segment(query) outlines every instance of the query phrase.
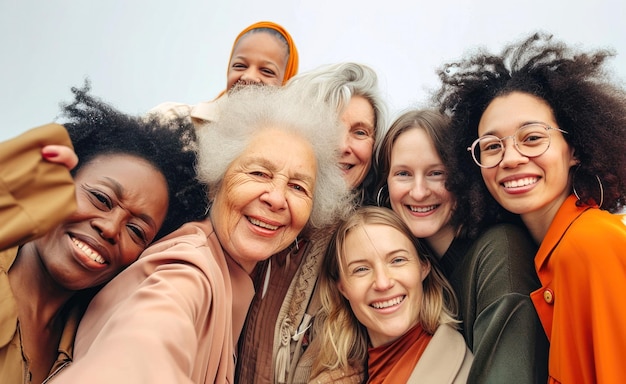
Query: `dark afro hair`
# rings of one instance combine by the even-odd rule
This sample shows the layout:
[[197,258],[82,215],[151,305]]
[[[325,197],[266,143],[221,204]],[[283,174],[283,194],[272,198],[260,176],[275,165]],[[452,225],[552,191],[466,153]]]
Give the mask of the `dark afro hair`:
[[626,152],[624,148],[626,133],[626,92],[617,78],[613,77],[604,64],[615,54],[611,50],[601,49],[585,53],[563,43],[553,40],[550,34],[537,32],[517,43],[509,45],[498,56],[479,50],[462,60],[444,65],[438,72],[443,85],[433,97],[443,113],[451,115],[455,164],[448,185],[454,194],[464,200],[460,206],[468,207],[466,211],[457,213],[478,225],[500,220],[506,213],[489,194],[482,180],[479,167],[474,164],[466,149],[477,138],[478,124],[484,111],[494,98],[516,92],[523,92],[545,100],[551,108],[559,127],[568,132],[564,136],[580,163],[574,181],[582,205],[592,199],[599,204],[601,199],[598,178],[603,184],[603,203],[601,208],[617,213],[626,203]]
[[79,159],[79,163],[73,171],[73,175],[83,166],[98,156],[110,154],[128,154],[145,159],[163,174],[168,183],[169,203],[166,219],[154,240],[157,240],[187,222],[202,219],[205,215],[207,204],[207,191],[205,185],[197,181],[195,171],[195,155],[192,149],[195,142],[195,129],[191,123],[186,123],[183,119],[167,121],[156,116],[140,117],[126,115],[113,107],[88,94],[91,86],[87,80],[82,88],[72,87],[72,91],[76,98],[71,104],[62,104],[62,116],[67,120],[62,122],[68,131]]

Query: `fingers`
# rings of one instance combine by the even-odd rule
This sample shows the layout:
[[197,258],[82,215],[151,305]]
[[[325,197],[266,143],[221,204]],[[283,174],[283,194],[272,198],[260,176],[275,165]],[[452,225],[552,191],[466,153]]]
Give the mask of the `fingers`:
[[76,166],[78,162],[78,158],[72,149],[66,146],[58,145],[47,145],[42,148],[41,152],[44,159],[52,163],[60,164],[66,166],[70,170]]

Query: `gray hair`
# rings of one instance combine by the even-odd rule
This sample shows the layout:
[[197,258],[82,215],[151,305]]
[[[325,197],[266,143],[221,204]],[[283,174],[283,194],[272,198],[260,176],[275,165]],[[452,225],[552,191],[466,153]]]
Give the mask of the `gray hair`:
[[337,150],[340,133],[336,112],[332,110],[324,103],[285,88],[248,85],[232,92],[220,106],[220,114],[217,120],[198,131],[197,168],[198,179],[209,186],[209,199],[212,201],[220,187],[227,168],[247,147],[255,132],[268,127],[295,133],[303,137],[311,143],[317,162],[317,170],[315,187],[313,193],[313,205],[308,225],[315,228],[323,227],[347,216],[351,211],[352,196],[339,168]]
[[296,75],[288,82],[287,86],[303,89],[308,89],[312,96],[335,107],[339,116],[347,106],[352,96],[361,96],[368,100],[374,109],[375,117],[375,149],[381,143],[386,131],[388,114],[387,107],[379,91],[377,75],[373,69],[363,64],[348,62],[340,63],[321,66],[313,70]]
[[298,74],[288,81],[285,87],[299,89],[301,93],[309,95],[318,100],[325,102],[336,110],[337,116],[341,116],[353,96],[362,96],[373,106],[375,121],[374,144],[372,156],[372,163],[368,172],[361,184],[355,190],[356,198],[353,204],[362,205],[372,204],[377,178],[377,168],[374,163],[387,129],[387,107],[378,89],[378,79],[375,71],[366,65],[350,62],[322,66],[310,71]]

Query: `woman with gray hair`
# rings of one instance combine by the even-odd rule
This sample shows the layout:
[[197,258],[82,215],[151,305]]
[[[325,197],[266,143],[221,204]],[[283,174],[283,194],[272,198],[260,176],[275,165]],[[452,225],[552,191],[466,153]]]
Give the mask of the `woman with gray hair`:
[[97,383],[127,383],[150,382],[179,383],[233,383],[237,340],[254,291],[250,274],[257,263],[288,247],[304,227],[323,227],[345,215],[349,210],[351,196],[336,165],[338,134],[334,114],[324,105],[307,98],[294,97],[292,92],[275,88],[249,86],[228,97],[219,120],[209,128],[199,132],[197,177],[208,185],[211,204],[208,217],[204,221],[186,224],[146,250],[136,263],[116,278],[95,297],[79,328],[75,348],[75,362],[55,382],[72,383],[88,380]]
[[[315,287],[324,256],[324,252],[337,223],[333,224],[320,229],[306,230],[294,247],[274,255],[270,260],[258,264],[253,275],[257,291],[250,308],[239,347],[239,356],[236,376],[239,383],[307,383],[318,346],[311,327],[315,314],[319,307]],[[379,93],[377,75],[371,68],[361,64],[347,62],[325,66],[297,75],[286,84],[286,88],[304,98],[311,97],[326,104],[337,113],[341,124],[336,129],[342,138],[335,150],[339,149],[340,157],[338,163],[343,173],[344,179],[355,195],[354,200],[345,206],[351,210],[361,205],[370,203],[371,190],[376,179],[372,165],[375,149],[384,136],[386,124],[386,107]]]

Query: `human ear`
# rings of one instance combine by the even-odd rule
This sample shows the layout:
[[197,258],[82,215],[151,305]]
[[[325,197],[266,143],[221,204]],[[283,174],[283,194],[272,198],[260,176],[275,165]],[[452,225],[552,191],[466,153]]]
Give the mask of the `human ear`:
[[426,262],[420,262],[421,272],[420,270],[421,278],[422,283],[428,275],[431,271],[431,263],[428,261],[424,261]]
[[339,281],[335,283],[337,288],[341,294],[345,297],[346,297],[345,290],[341,282]]

